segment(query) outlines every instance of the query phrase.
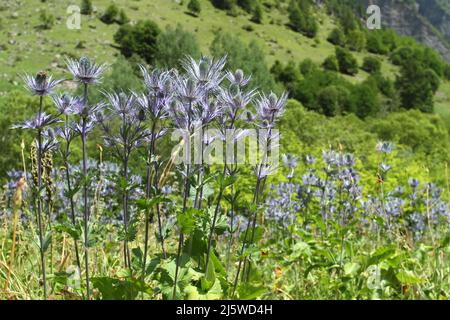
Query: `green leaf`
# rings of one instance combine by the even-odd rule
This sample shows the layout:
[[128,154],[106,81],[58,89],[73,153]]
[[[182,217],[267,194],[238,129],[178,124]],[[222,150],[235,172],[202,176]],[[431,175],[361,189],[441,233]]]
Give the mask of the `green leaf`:
[[407,270],[403,270],[396,273],[396,277],[399,282],[403,284],[418,284],[423,282],[423,279],[420,278],[415,275],[412,271]]
[[361,266],[360,265],[360,264],[353,262],[349,262],[344,265],[344,274],[347,276],[353,276],[357,275],[358,272]]
[[267,292],[267,289],[261,286],[256,286],[249,284],[242,284],[238,286],[237,290],[239,297],[240,300],[254,300],[260,297],[265,293]]
[[43,240],[43,251],[46,252],[50,246],[52,241],[52,232],[50,231],[48,231]]

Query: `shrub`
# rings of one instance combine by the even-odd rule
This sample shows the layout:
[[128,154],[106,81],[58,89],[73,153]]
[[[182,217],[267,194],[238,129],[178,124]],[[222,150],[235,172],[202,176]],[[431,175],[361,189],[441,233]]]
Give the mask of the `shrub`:
[[129,22],[129,19],[126,14],[124,10],[122,8],[119,12],[116,22],[118,23],[116,24],[123,25]]
[[380,72],[381,70],[381,61],[378,59],[374,57],[372,57],[368,56],[370,57],[365,57],[363,62],[362,69],[367,72],[371,74]]
[[247,74],[252,74],[252,80],[249,86],[256,86],[262,90],[274,90],[275,82],[273,77],[266,63],[264,51],[262,49],[255,41],[251,41],[247,46],[238,36],[231,35],[227,33],[218,33],[211,44],[210,51],[212,55],[218,57],[227,55],[227,68],[231,70],[240,68]]
[[396,86],[399,92],[401,102],[401,106],[407,109],[418,109],[424,112],[433,112],[434,105],[433,100],[434,95],[439,87],[439,76],[431,69],[427,69],[418,60],[410,60],[409,62],[402,65],[400,73],[396,80]]
[[93,9],[92,2],[91,0],[82,0],[81,6],[80,13],[84,15],[91,15],[93,13]]
[[335,56],[330,56],[326,58],[322,65],[325,70],[331,71],[335,71],[335,72],[339,71],[338,61],[337,60]]
[[152,21],[147,20],[145,21],[139,21],[136,25],[132,26],[127,24],[120,27],[114,36],[114,40],[120,45],[122,54],[126,57],[130,57],[134,54],[141,56],[147,63],[151,64],[154,62],[154,58],[157,51],[157,39],[160,33],[159,27]]
[[52,28],[54,24],[55,20],[54,16],[51,14],[46,13],[45,11],[41,11],[40,15],[40,19],[41,25],[39,26],[43,29],[47,29],[47,30]]
[[339,28],[334,28],[329,35],[327,39],[329,42],[335,45],[342,46],[342,47],[345,46],[346,40],[345,35],[341,29]]
[[379,33],[373,31],[368,33],[367,41],[366,46],[367,51],[371,52],[371,53],[384,55],[388,53],[390,51],[384,43]]
[[180,67],[180,60],[189,55],[195,58],[200,58],[200,49],[195,35],[183,29],[181,25],[177,25],[176,28],[171,27],[167,27],[166,30],[159,35],[157,41],[157,50],[155,56],[155,61],[158,66],[169,68]]
[[349,50],[338,47],[336,49],[336,58],[338,62],[339,67],[339,71],[345,74],[352,75],[354,75],[358,73],[358,64],[356,58],[351,54]]
[[250,13],[254,11],[255,3],[258,0],[237,0],[237,5],[239,6],[247,12]]
[[235,6],[236,2],[235,0],[211,0],[212,4],[216,7],[223,10],[230,10]]
[[109,5],[103,14],[100,18],[101,21],[107,24],[111,24],[115,22],[117,17],[119,13],[119,9],[114,3]]
[[347,46],[350,50],[359,52],[363,50],[365,48],[366,44],[366,40],[365,35],[362,31],[357,30],[353,30],[349,32],[346,43]]
[[378,94],[378,88],[371,82],[365,82],[360,85],[355,86],[352,93],[353,105],[357,116],[363,119],[369,116],[373,116],[377,114],[380,109],[380,102]]
[[317,70],[317,66],[316,65],[311,59],[307,58],[300,63],[300,70],[303,75],[307,75]]
[[198,16],[200,14],[201,10],[201,6],[199,0],[190,0],[187,7],[190,13],[191,13],[196,16]]
[[255,6],[253,10],[253,13],[251,19],[252,22],[260,24],[262,23],[263,16],[263,12],[262,7],[258,2]]
[[296,1],[291,1],[289,7],[289,25],[294,31],[299,32],[308,37],[313,38],[315,37],[318,31],[318,25],[316,20],[310,11],[308,6],[304,5],[307,2],[300,2],[301,5],[303,3],[303,9],[300,8]]

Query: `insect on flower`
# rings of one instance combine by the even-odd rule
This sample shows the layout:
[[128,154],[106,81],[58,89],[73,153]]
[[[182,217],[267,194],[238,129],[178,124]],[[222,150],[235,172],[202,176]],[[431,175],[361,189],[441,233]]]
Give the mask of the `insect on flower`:
[[23,76],[23,80],[25,83],[25,87],[34,95],[41,96],[45,96],[51,94],[53,89],[60,83],[65,80],[54,80],[51,75],[49,76],[45,71],[41,71],[34,77],[30,75],[26,74]]

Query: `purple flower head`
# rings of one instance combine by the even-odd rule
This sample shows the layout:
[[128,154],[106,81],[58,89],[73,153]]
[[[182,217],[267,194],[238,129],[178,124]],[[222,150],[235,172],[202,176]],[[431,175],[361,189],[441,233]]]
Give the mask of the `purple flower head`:
[[18,125],[13,126],[13,128],[26,129],[41,130],[41,131],[46,127],[61,121],[58,118],[52,115],[48,115],[44,113],[36,115],[33,119],[27,120],[23,123]]
[[316,162],[316,158],[314,156],[310,155],[306,155],[305,160],[308,165],[311,165],[315,163]]
[[50,76],[45,72],[41,71],[35,77],[25,74],[23,77],[23,81],[25,82],[25,86],[33,95],[42,96],[50,95],[55,86],[56,86],[64,80],[53,80],[51,74]]
[[256,105],[258,119],[268,124],[272,124],[275,120],[283,114],[287,101],[287,95],[284,91],[280,97],[278,97],[273,92],[268,96],[262,95]]
[[81,99],[77,97],[73,97],[66,93],[65,93],[61,95],[56,95],[52,97],[54,103],[59,113],[65,115],[69,115],[73,113],[75,109],[79,108],[76,106],[84,103]]
[[239,69],[234,72],[234,73],[230,71],[227,72],[226,77],[229,81],[231,85],[241,88],[246,86],[249,82],[251,80],[251,76],[246,77],[241,69]]
[[94,63],[92,63],[88,57],[82,56],[78,61],[71,59],[67,60],[67,66],[69,70],[72,74],[75,79],[81,83],[86,84],[94,84],[100,82],[102,74],[103,74],[107,67],[107,65],[105,64],[98,65]]
[[228,117],[233,122],[240,117],[240,112],[244,111],[247,106],[251,103],[257,91],[253,90],[247,92],[243,92],[239,90],[233,94],[232,90],[225,90],[221,89],[218,99],[224,108],[224,112]]
[[408,182],[411,187],[411,188],[416,189],[420,186],[420,181],[414,178],[410,178],[408,181]]
[[377,151],[381,152],[385,154],[390,154],[392,152],[393,148],[393,144],[389,142],[381,141],[383,142],[379,142],[376,147]]
[[182,61],[183,68],[184,68],[189,78],[197,82],[204,90],[209,91],[217,88],[223,80],[224,76],[222,71],[226,63],[226,57],[222,57],[221,59],[217,60],[206,57],[202,57],[197,63],[192,57],[188,57]]

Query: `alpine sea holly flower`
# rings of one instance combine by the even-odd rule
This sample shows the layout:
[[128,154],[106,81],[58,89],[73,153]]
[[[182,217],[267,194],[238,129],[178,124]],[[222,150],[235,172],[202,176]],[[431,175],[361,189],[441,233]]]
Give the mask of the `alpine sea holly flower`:
[[307,155],[305,158],[306,163],[309,165],[311,165],[315,163],[316,162],[316,158],[315,157],[311,155]]
[[387,142],[381,141],[383,142],[379,142],[376,147],[377,151],[381,152],[385,154],[390,154],[392,152],[393,148],[393,144],[389,142]]
[[227,72],[226,77],[230,83],[231,85],[236,86],[241,88],[246,86],[250,81],[251,80],[251,76],[245,77],[243,71],[240,69],[239,69],[234,72],[234,73],[229,71]]
[[101,102],[93,105],[91,105],[87,103],[77,103],[73,105],[72,104],[72,108],[73,114],[77,115],[82,119],[86,119],[95,120],[98,113],[100,111],[105,107],[105,102]]
[[69,115],[73,113],[75,109],[79,109],[78,105],[79,106],[84,104],[85,103],[81,99],[77,97],[73,97],[66,93],[65,93],[61,95],[56,95],[52,97],[54,103],[58,112],[63,115]]
[[194,80],[201,86],[203,90],[208,91],[218,88],[220,84],[224,78],[222,71],[226,63],[226,57],[222,57],[221,59],[217,60],[206,57],[202,57],[197,63],[192,57],[188,57],[182,61],[183,68],[184,68],[189,78]]
[[252,101],[257,91],[253,90],[246,92],[239,90],[236,92],[232,92],[232,90],[228,90],[220,89],[220,93],[218,97],[219,102],[223,105],[224,114],[226,114],[230,122],[234,122],[240,118],[241,114],[245,109]]
[[380,165],[380,169],[383,174],[385,174],[389,172],[392,168],[392,166],[388,165],[385,163],[381,163]]
[[92,63],[88,57],[83,56],[79,60],[67,59],[67,66],[69,70],[77,81],[84,84],[94,84],[100,82],[102,76],[108,65],[104,64],[99,65]]
[[39,113],[41,114],[37,114],[33,119],[27,120],[24,123],[13,126],[13,128],[26,129],[31,129],[39,131],[42,131],[47,127],[56,123],[60,122],[60,120],[56,117],[52,115],[48,115],[44,113]]
[[45,72],[41,71],[34,77],[26,74],[22,77],[25,83],[25,87],[34,95],[41,96],[45,96],[51,94],[55,86],[65,80],[54,80],[50,74],[50,76]]
[[287,95],[284,91],[281,96],[277,98],[277,95],[272,92],[269,96],[262,95],[256,105],[256,109],[258,118],[264,123],[270,125],[279,117],[283,114],[286,105],[287,99]]
[[[182,77],[179,76],[175,78],[174,86],[175,91],[180,102],[187,108],[192,108],[192,104],[196,102],[200,99],[203,94],[203,88],[194,80],[190,78]],[[186,110],[187,116],[192,116],[192,110]]]
[[158,97],[162,94],[166,94],[170,95],[172,90],[172,80],[173,72],[169,71],[163,71],[158,69],[154,69],[151,73],[142,65],[139,65],[144,78],[144,82],[149,94]]

